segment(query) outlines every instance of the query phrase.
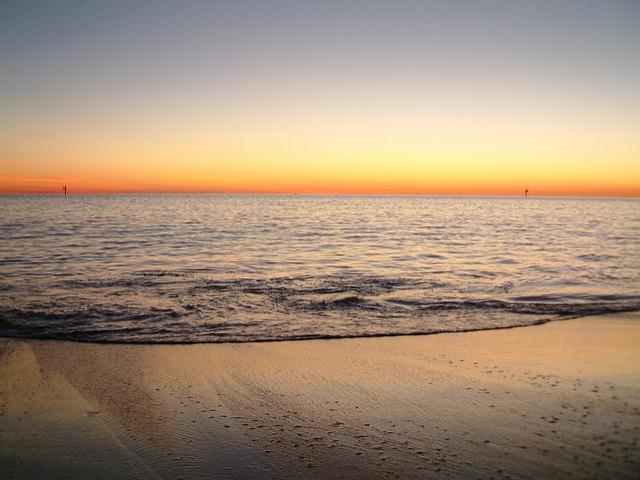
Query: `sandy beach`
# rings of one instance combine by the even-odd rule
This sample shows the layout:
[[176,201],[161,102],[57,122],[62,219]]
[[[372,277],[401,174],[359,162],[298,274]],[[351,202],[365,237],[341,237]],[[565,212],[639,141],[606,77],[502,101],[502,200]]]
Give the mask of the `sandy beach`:
[[115,345],[0,339],[0,470],[2,478],[433,478],[637,478],[640,474],[640,315],[622,314],[556,322],[527,328],[426,336],[241,344],[149,345]]

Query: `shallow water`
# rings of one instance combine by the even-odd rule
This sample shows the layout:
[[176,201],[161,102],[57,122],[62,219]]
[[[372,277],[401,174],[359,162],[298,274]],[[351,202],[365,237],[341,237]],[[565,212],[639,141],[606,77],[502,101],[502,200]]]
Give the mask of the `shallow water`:
[[9,336],[128,342],[222,342],[427,333],[508,327],[589,314],[640,309],[640,200],[602,199],[441,197],[155,195],[125,196],[70,196],[0,196],[0,335]]

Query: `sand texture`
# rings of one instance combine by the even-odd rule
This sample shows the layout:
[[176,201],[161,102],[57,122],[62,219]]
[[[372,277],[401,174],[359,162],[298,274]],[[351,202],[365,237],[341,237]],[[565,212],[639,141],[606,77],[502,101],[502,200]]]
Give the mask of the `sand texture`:
[[507,330],[425,336],[244,344],[150,345],[105,345],[47,341],[0,339],[0,477],[5,478],[353,478],[639,478],[640,469],[640,315],[628,314],[587,318]]

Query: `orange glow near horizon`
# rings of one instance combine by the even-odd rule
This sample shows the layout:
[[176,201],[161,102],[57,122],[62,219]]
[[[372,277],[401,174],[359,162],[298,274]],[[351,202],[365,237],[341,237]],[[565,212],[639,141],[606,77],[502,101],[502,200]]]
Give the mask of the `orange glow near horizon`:
[[[287,145],[251,138],[235,145],[165,145],[166,149],[154,148],[152,143],[129,146],[130,152],[98,146],[93,154],[91,148],[65,151],[64,145],[47,145],[43,152],[16,151],[15,158],[49,158],[43,161],[30,161],[28,170],[21,168],[21,162],[0,162],[0,193],[60,193],[63,185],[68,185],[70,193],[287,193],[312,194],[422,194],[445,195],[521,195],[526,187],[531,195],[640,197],[640,162],[635,161],[636,146],[632,144],[616,153],[616,160],[604,161],[607,150],[614,152],[614,144],[608,148],[592,144],[570,151],[566,145],[501,145],[488,139],[463,141],[464,149],[452,141],[431,142],[407,138],[399,139],[397,148],[393,146],[394,138],[377,138],[371,135],[357,142],[335,142],[331,145],[297,139]],[[196,151],[196,146],[205,151],[219,151],[210,155]]]
[[578,196],[601,197],[640,197],[640,188],[632,184],[606,185],[550,183],[538,186],[535,182],[519,182],[516,186],[503,183],[486,183],[482,186],[471,184],[449,184],[437,182],[389,183],[382,184],[368,183],[313,182],[292,184],[274,182],[268,185],[258,181],[241,183],[232,181],[198,180],[190,182],[170,181],[162,179],[148,183],[131,181],[127,182],[85,180],[77,178],[61,179],[20,176],[5,176],[0,176],[0,194],[55,194],[62,193],[62,187],[67,184],[70,194],[198,194],[336,194],[340,195],[359,194],[386,195],[428,195],[515,196],[522,195],[525,188],[529,190],[529,196]]
[[[390,107],[376,115],[362,107],[339,115],[337,105],[323,115],[272,111],[237,112],[235,122],[213,116],[199,119],[196,111],[182,112],[183,125],[168,116],[156,118],[153,127],[135,127],[142,117],[125,122],[117,117],[100,119],[101,124],[46,125],[47,133],[31,144],[29,134],[16,130],[0,148],[5,152],[0,162],[0,193],[58,193],[66,183],[72,193],[252,193],[518,195],[528,188],[532,195],[640,196],[640,142],[635,135],[635,122],[603,123],[561,116],[551,111],[534,113],[515,103],[481,112],[469,107],[465,118],[443,117],[444,108],[432,114],[425,107],[408,119],[404,110]],[[320,98],[312,111],[322,111]],[[482,124],[475,124],[472,118],[483,118]]]

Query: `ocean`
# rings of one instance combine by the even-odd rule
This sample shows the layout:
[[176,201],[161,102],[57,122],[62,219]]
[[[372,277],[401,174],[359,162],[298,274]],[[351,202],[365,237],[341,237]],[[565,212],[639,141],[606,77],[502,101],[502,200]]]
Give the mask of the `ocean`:
[[515,327],[602,313],[640,310],[640,201],[636,199],[387,196],[220,195],[37,195],[0,197],[0,336],[104,342],[158,343],[235,342],[419,334]]

